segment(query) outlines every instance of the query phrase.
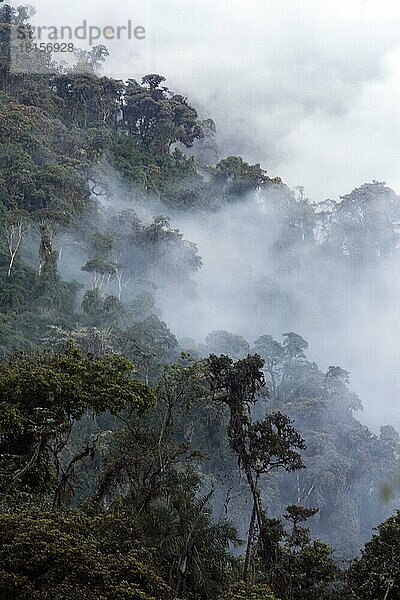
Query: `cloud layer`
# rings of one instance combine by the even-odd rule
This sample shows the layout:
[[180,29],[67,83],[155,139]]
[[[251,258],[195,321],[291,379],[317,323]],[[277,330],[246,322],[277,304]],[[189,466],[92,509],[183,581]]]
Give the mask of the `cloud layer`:
[[400,3],[390,0],[380,3],[376,0],[273,0],[163,0],[121,1],[115,5],[104,0],[74,1],[62,5],[46,0],[36,0],[37,23],[78,23],[85,19],[96,25],[123,24],[129,19],[147,28],[147,38],[145,42],[109,41],[111,56],[106,68],[107,72],[117,77],[137,76],[147,71],[166,73],[170,85],[190,96],[205,116],[212,116],[217,121],[221,142],[221,152],[227,154],[238,153],[253,161],[260,162],[273,174],[282,176],[290,185],[303,185],[313,200],[343,195],[362,182],[373,178],[385,180],[393,187],[400,189],[400,175],[398,167],[400,118],[398,109],[400,92],[400,38],[398,31]]

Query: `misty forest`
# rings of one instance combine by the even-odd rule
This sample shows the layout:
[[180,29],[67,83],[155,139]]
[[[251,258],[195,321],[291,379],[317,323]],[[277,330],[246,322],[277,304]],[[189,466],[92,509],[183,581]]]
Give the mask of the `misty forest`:
[[337,200],[309,201],[303,187],[290,189],[280,177],[238,156],[220,156],[217,122],[194,108],[196,101],[168,88],[167,74],[149,74],[122,82],[100,74],[108,52],[104,45],[76,53],[76,67],[55,69],[51,54],[37,50],[25,58],[37,64],[36,74],[18,74],[10,68],[11,34],[16,27],[29,27],[29,9],[1,6],[0,17],[0,597],[5,599],[70,600],[320,600],[394,600],[400,598],[400,437],[394,417],[365,426],[362,390],[380,406],[379,380],[389,388],[399,374],[395,345],[378,332],[395,316],[399,298],[389,276],[400,266],[400,198],[383,180],[363,183]]

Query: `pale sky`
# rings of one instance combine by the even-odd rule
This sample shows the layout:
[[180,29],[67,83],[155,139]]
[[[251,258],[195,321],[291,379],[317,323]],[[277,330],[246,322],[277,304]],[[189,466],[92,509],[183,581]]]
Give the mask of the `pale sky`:
[[388,0],[143,0],[139,2],[95,0],[60,2],[52,0],[34,0],[37,24],[78,25],[85,19],[92,25],[124,25],[129,18],[135,26],[144,26],[147,32],[145,41],[121,40],[107,42],[112,54],[104,70],[117,78],[137,77],[150,71],[164,74],[170,87],[187,95],[205,117],[213,117],[217,124],[224,154],[240,154],[249,160],[261,163],[271,175],[280,175],[290,186],[303,185],[311,199],[336,198],[362,183],[374,179],[384,180],[400,193],[400,2]]

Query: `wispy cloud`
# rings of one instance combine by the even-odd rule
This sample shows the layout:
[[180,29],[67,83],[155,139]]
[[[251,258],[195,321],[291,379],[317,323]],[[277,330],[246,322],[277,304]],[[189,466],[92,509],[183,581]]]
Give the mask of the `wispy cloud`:
[[78,23],[85,18],[95,24],[122,23],[128,19],[147,28],[146,42],[132,43],[121,40],[110,42],[111,57],[106,67],[108,73],[125,78],[152,70],[167,75],[169,84],[190,96],[205,115],[214,117],[218,124],[222,153],[240,153],[250,160],[260,162],[273,174],[280,175],[291,185],[303,185],[314,200],[337,196],[372,178],[383,179],[400,190],[400,174],[396,159],[400,151],[398,98],[399,92],[399,39],[400,3],[390,0],[380,3],[376,0],[287,0],[283,2],[276,0],[155,0],[109,2],[105,0],[74,1],[61,4],[45,0],[35,0],[39,19]]

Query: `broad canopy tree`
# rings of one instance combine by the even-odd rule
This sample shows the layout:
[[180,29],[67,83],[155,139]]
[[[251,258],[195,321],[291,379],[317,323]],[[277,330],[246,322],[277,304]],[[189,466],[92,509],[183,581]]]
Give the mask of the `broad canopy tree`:
[[141,84],[134,80],[128,81],[124,98],[123,114],[124,122],[129,134],[142,148],[164,154],[168,153],[173,144],[180,143],[187,147],[191,147],[194,141],[203,138],[203,130],[195,109],[190,106],[186,98],[173,92],[166,87],[161,85],[166,80],[163,76],[151,74],[142,78]]
[[105,411],[116,413],[129,406],[141,412],[151,405],[154,396],[147,387],[133,378],[133,365],[119,355],[113,354],[98,358],[90,354],[84,355],[76,345],[68,343],[65,352],[55,353],[46,351],[36,354],[19,353],[7,363],[1,365],[0,374],[1,477],[1,493],[3,498],[19,493],[41,493],[55,485],[55,474],[52,462],[52,444],[68,436],[74,421],[79,420],[87,409],[99,414]]

